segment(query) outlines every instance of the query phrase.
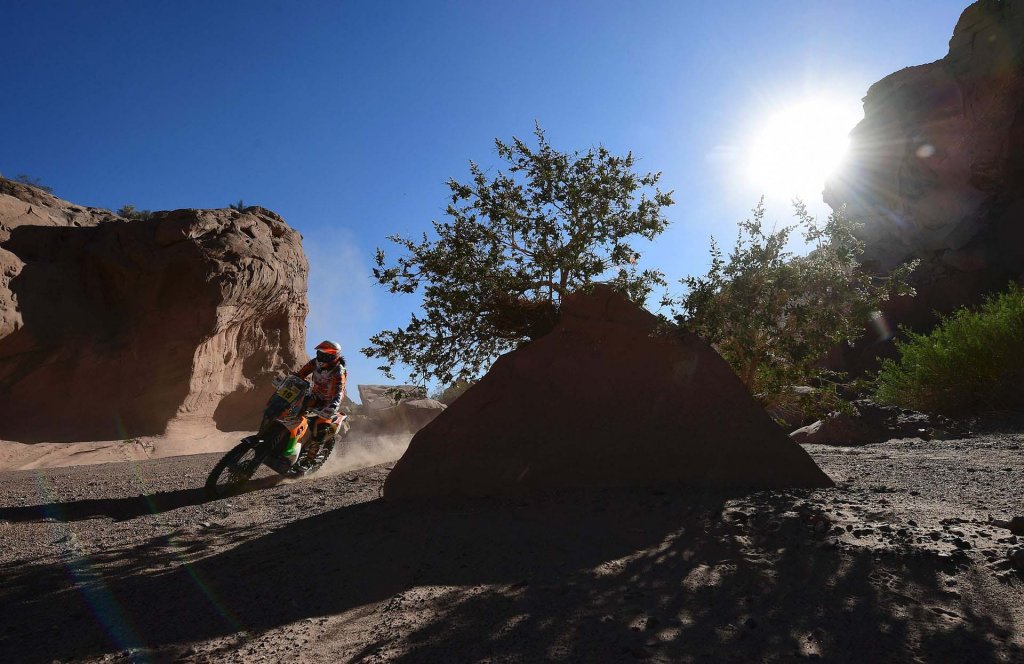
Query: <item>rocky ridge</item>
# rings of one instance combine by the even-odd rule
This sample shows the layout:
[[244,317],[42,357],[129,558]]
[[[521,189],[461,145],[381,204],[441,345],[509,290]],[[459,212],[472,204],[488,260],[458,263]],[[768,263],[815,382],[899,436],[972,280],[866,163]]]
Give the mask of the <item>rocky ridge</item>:
[[223,431],[252,427],[275,372],[295,367],[304,361],[307,265],[299,235],[276,214],[263,208],[203,210],[185,209],[154,213],[149,220],[127,220],[108,210],[75,205],[31,186],[0,179],[0,384],[6,397],[0,404],[0,438],[25,442],[65,440],[110,440],[164,433],[170,424],[214,424]]

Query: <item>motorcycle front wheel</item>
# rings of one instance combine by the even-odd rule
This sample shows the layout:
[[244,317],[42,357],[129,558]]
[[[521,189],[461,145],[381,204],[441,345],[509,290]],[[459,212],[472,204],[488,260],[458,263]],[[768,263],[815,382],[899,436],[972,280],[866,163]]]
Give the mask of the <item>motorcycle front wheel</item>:
[[211,500],[228,497],[238,493],[244,484],[249,480],[259,467],[259,461],[256,448],[251,443],[243,441],[227,453],[215,466],[208,477],[205,486],[206,497]]

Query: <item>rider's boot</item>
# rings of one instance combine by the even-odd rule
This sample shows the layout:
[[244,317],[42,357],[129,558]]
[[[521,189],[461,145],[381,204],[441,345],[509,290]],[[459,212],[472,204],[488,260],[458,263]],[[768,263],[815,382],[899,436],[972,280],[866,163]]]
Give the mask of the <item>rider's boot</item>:
[[289,465],[293,465],[299,457],[303,445],[293,438],[285,448],[282,454],[283,459],[287,461]]

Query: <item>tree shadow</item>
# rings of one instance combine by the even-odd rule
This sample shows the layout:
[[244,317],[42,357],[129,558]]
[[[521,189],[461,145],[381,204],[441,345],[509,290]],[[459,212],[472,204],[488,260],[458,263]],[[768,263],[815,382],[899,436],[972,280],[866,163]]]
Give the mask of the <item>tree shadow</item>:
[[[43,504],[0,508],[0,519],[14,523],[47,520],[71,522],[95,518],[109,518],[116,521],[123,521],[150,514],[156,514],[188,506],[201,504],[209,501],[204,489],[200,487],[121,498],[99,499],[88,499],[64,502],[60,501]],[[251,479],[240,493],[247,493],[273,487],[285,479],[278,474]]]
[[[726,496],[669,491],[613,491],[526,499],[483,500],[423,506],[365,502],[301,520],[254,540],[244,529],[205,533],[87,557],[69,552],[61,562],[0,567],[6,581],[0,592],[0,651],[21,662],[63,660],[137,647],[139,659],[174,660],[194,641],[258,633],[314,617],[335,615],[388,600],[361,650],[349,657],[352,662],[376,653],[398,661],[548,660],[611,661],[638,658],[658,661],[787,659],[806,655],[846,661],[903,660],[922,652],[941,654],[953,640],[972,662],[998,659],[993,639],[1005,638],[1010,627],[996,617],[971,613],[953,618],[932,609],[944,606],[938,561],[913,557],[876,558],[868,551],[843,551],[818,541],[796,514],[798,497],[759,494],[741,518]],[[219,540],[234,547],[202,557]],[[48,638],[50,634],[76,634],[74,639]]]

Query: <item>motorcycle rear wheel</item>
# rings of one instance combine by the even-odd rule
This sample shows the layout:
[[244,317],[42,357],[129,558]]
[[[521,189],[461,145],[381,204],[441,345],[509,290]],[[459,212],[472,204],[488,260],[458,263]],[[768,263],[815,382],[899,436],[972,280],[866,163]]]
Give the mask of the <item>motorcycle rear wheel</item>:
[[237,494],[259,467],[259,461],[256,448],[250,442],[242,442],[233,448],[215,465],[207,479],[205,486],[206,497],[210,500],[214,500],[231,496]]

